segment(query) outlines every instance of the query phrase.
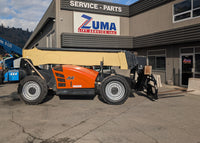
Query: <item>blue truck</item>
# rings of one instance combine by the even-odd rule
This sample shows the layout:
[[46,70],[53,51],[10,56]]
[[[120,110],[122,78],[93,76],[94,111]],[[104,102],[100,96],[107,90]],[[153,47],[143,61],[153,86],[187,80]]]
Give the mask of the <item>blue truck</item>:
[[21,60],[19,60],[22,55],[22,49],[19,47],[0,37],[0,45],[1,49],[2,49],[10,56],[5,58],[0,61],[0,65],[2,66],[0,69],[0,84],[4,83],[9,82],[19,81],[19,76],[20,78],[19,71],[19,67],[20,69],[19,62],[17,62]]

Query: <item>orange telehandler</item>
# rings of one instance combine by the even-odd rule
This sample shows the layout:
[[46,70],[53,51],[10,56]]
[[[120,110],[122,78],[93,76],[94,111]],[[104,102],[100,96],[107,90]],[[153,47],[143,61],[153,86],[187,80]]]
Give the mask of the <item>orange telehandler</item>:
[[[151,73],[151,66],[145,66],[145,60],[147,59],[137,57],[133,54],[131,52],[114,50],[109,51],[103,50],[93,50],[73,49],[71,50],[57,49],[33,48],[35,49],[23,50],[23,58],[21,59],[20,70],[21,80],[19,84],[18,91],[22,100],[27,104],[35,105],[42,103],[46,96],[47,96],[48,90],[53,90],[56,95],[92,95],[99,94],[106,103],[116,105],[123,104],[132,93],[132,89],[139,91],[146,91],[147,96],[154,100],[158,99],[157,95],[158,91],[157,84],[155,79]],[[101,70],[96,71],[83,66],[99,66]],[[107,66],[111,67],[110,71],[104,72],[104,66]],[[40,65],[47,65],[52,68],[46,69],[42,69]]]

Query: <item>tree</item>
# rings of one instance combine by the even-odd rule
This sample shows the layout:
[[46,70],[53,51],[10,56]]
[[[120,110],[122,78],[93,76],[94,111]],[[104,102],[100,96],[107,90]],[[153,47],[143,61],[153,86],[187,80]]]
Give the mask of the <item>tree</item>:
[[29,32],[29,29],[25,30],[24,30],[21,28],[13,28],[15,27],[9,28],[10,27],[6,28],[4,27],[2,23],[0,26],[0,37],[1,37],[6,40],[22,48],[23,48],[25,44],[29,38],[32,33],[33,32]]

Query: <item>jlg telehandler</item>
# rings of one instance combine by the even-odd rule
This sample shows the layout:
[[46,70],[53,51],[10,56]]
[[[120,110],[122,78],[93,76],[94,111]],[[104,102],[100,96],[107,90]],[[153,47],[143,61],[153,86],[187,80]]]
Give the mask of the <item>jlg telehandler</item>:
[[[18,89],[21,98],[25,103],[29,104],[34,105],[42,103],[46,96],[47,96],[48,90],[53,90],[56,95],[92,95],[99,94],[106,103],[115,105],[119,104],[123,104],[132,93],[132,89],[139,91],[146,91],[146,94],[153,99],[158,99],[157,92],[158,92],[156,80],[151,73],[151,67],[144,64],[140,64],[141,58],[140,60],[133,54],[129,52],[125,51],[85,50],[75,50],[41,49],[34,48],[29,50],[23,50],[23,57],[21,61],[20,69],[21,75],[20,79],[21,79]],[[86,66],[100,66],[100,70],[97,71],[83,67]],[[40,65],[49,65],[53,67],[48,70],[39,68]],[[103,69],[104,66],[112,67],[110,71],[105,73]],[[144,59],[141,61],[145,61]]]

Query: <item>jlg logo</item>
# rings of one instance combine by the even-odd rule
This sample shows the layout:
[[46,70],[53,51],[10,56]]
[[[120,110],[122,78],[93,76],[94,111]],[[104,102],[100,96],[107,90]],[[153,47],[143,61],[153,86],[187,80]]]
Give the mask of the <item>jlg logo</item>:
[[67,80],[74,80],[74,76],[69,76],[68,78],[67,76]]

